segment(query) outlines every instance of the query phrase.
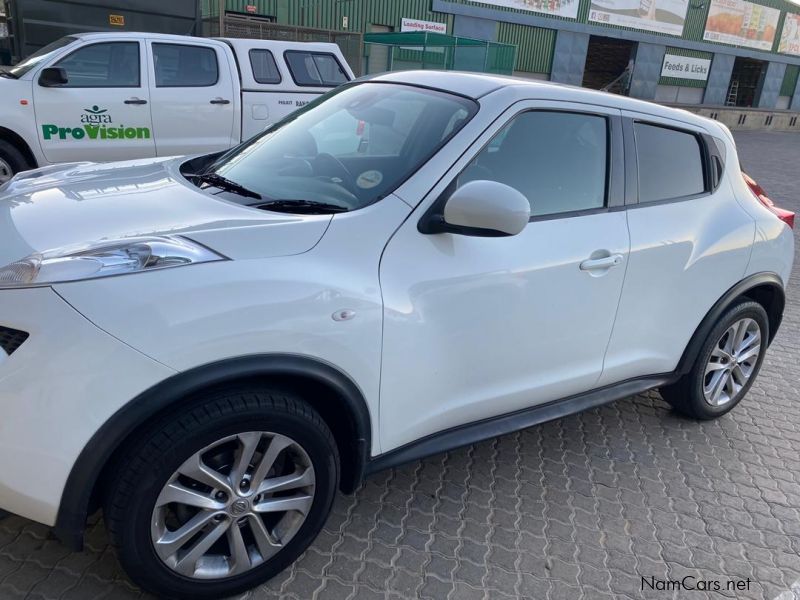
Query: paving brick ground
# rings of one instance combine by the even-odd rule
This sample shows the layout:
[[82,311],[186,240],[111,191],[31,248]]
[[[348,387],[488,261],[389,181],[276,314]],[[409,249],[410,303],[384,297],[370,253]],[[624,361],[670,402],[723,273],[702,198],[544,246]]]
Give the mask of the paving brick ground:
[[[332,515],[316,543],[290,570],[244,598],[392,598],[478,599],[733,598],[800,599],[788,591],[800,574],[800,281],[796,268],[782,330],[769,351],[759,379],[741,406],[719,421],[701,424],[676,417],[655,392],[373,476],[355,496],[338,498]],[[0,598],[138,598],[142,594],[126,579],[114,557],[101,522],[92,524],[84,553],[71,553],[50,536],[46,528],[13,516],[0,521]],[[784,206],[800,211],[800,134],[744,133],[737,135],[745,168]],[[690,574],[698,580],[751,581],[747,590],[719,593],[642,590],[641,576],[676,580]]]

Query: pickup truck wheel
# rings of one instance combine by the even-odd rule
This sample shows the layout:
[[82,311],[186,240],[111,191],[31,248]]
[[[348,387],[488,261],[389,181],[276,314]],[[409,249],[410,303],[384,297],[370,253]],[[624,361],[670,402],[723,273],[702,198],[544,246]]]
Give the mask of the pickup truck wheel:
[[32,168],[22,153],[13,145],[3,140],[0,140],[0,185],[8,181],[16,173]]
[[121,563],[134,582],[161,598],[219,598],[234,595],[263,583],[292,563],[315,538],[327,518],[339,481],[338,450],[329,428],[312,408],[291,392],[258,388],[214,392],[188,408],[167,416],[140,436],[115,469],[116,475],[106,500],[104,515]]
[[766,351],[769,327],[766,311],[758,302],[742,300],[728,309],[713,328],[704,343],[690,372],[675,383],[661,389],[662,396],[679,412],[690,417],[705,420],[717,418],[729,412],[747,393],[759,372]]

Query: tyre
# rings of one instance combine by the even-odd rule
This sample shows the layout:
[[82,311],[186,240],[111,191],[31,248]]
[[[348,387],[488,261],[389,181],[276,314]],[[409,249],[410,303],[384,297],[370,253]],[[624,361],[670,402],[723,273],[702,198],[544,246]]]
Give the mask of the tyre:
[[756,377],[763,361],[769,337],[767,313],[759,303],[743,299],[728,309],[713,328],[701,348],[691,371],[674,384],[661,389],[662,396],[679,412],[696,419],[713,419],[727,413],[745,396]]
[[105,499],[104,516],[120,562],[133,581],[160,598],[219,598],[237,594],[269,579],[291,564],[315,538],[327,518],[339,482],[339,461],[337,448],[329,428],[312,408],[291,392],[260,389],[215,392],[165,417],[137,437],[138,441],[124,451]]
[[3,140],[0,140],[0,185],[6,182],[15,174],[21,171],[33,168],[33,165],[29,164],[24,155],[13,145]]

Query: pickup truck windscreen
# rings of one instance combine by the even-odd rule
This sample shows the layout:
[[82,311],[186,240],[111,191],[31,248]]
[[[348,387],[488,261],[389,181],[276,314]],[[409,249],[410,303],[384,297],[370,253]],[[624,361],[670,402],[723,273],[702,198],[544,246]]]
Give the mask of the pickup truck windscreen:
[[78,38],[71,36],[65,36],[43,47],[23,61],[14,66],[8,68],[6,72],[11,74],[15,78],[19,78],[44,61],[50,58],[53,53],[77,41]]
[[247,206],[297,213],[329,213],[356,210],[379,200],[389,194],[432,156],[473,117],[478,108],[474,101],[452,94],[400,84],[365,82],[340,88],[303,108],[264,133],[226,153],[202,173],[190,177],[198,186],[222,189]]

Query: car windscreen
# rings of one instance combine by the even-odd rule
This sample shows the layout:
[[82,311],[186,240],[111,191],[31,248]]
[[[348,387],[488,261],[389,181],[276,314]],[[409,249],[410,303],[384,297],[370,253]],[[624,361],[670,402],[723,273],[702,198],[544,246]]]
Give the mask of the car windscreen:
[[56,51],[77,41],[78,38],[71,36],[65,36],[43,47],[20,63],[7,69],[7,72],[11,73],[14,77],[19,78],[42,62],[46,60]]
[[280,209],[292,213],[293,203],[298,212],[314,212],[302,209],[301,205],[329,206],[333,209],[355,210],[375,202],[390,193],[412,174],[465,125],[478,109],[477,103],[472,100],[445,92],[392,83],[365,82],[339,88],[295,113],[263,134],[226,153],[204,173],[206,181],[226,179],[228,191],[234,189],[230,182],[251,193],[240,197],[241,203],[270,209],[267,202],[284,205]]

